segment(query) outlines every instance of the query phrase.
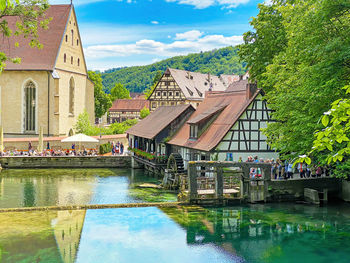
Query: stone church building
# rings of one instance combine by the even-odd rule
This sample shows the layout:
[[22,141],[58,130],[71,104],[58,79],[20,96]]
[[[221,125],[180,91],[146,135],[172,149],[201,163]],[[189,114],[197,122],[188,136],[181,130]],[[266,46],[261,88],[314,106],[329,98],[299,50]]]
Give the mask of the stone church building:
[[[5,137],[24,137],[37,136],[42,126],[45,136],[65,136],[73,133],[73,127],[77,120],[78,115],[86,109],[90,117],[91,124],[94,120],[94,84],[88,78],[86,64],[76,16],[73,5],[53,5],[46,11],[46,17],[52,18],[47,30],[39,29],[39,41],[43,45],[43,49],[31,48],[28,44],[28,40],[20,36],[7,38],[0,36],[0,50],[11,57],[18,57],[22,59],[20,64],[7,63],[5,70],[0,74],[0,124],[3,128]],[[17,18],[13,17],[7,17],[10,28],[14,28]],[[19,42],[19,48],[14,44]]]

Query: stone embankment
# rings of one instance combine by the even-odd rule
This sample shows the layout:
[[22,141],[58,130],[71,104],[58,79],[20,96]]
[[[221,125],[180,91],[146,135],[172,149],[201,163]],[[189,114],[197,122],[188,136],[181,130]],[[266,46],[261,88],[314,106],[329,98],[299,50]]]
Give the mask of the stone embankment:
[[15,157],[0,157],[0,163],[2,168],[9,169],[25,169],[46,168],[44,169],[53,168],[131,168],[131,156],[88,156],[80,157],[76,156],[72,157],[21,157],[17,156]]
[[61,206],[57,206],[35,207],[12,208],[6,208],[0,209],[0,213],[15,212],[19,212],[40,211],[50,211],[55,210],[53,211],[66,210],[78,210],[95,209],[99,209],[122,208],[128,208],[151,207],[156,207],[160,208],[169,207],[176,207],[182,205],[187,205],[187,203],[175,202],[159,202],[155,203],[132,203],[118,204],[114,204],[92,205],[94,204],[88,205],[81,205]]

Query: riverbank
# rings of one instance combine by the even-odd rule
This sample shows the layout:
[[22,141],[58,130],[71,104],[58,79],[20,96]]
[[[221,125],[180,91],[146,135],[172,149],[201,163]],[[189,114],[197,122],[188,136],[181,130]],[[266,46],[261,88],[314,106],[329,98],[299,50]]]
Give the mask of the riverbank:
[[125,156],[119,155],[117,156],[77,156],[43,157],[24,157],[20,156],[6,157],[0,157],[0,163],[2,168],[9,169],[29,169],[38,168],[42,169],[55,168],[131,168],[131,157],[126,155]]

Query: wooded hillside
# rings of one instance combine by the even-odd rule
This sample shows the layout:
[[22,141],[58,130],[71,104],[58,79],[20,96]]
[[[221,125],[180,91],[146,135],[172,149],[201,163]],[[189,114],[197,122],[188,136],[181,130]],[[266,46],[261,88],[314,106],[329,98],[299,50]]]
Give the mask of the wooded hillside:
[[101,74],[102,76],[105,92],[109,93],[112,87],[118,82],[124,85],[130,92],[142,92],[147,88],[151,86],[157,71],[164,72],[168,66],[169,67],[205,73],[209,72],[216,75],[225,74],[242,74],[245,72],[244,67],[245,65],[240,62],[237,53],[237,49],[233,47],[228,47],[211,51],[192,54],[185,56],[179,56],[170,58],[150,65],[119,68],[108,70]]

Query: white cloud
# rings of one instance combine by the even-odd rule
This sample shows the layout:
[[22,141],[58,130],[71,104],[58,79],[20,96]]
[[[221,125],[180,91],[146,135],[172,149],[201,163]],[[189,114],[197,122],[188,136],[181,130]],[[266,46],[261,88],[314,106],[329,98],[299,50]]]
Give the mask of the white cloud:
[[209,35],[203,36],[201,35],[196,38],[179,40],[170,43],[166,43],[148,39],[144,39],[128,44],[102,45],[95,45],[85,48],[85,54],[87,58],[96,58],[127,57],[138,55],[151,55],[165,57],[169,57],[179,55],[185,55],[189,53],[193,53],[203,51],[208,51],[217,48],[236,45],[242,43],[242,36],[228,36],[228,37],[221,35]]
[[190,30],[192,31],[188,31],[183,33],[177,33],[175,39],[178,40],[196,40],[200,38],[203,34],[204,33],[197,30]]
[[158,25],[160,23],[157,21],[151,21],[152,24]]
[[251,0],[166,0],[166,2],[177,2],[180,4],[184,4],[191,5],[198,9],[203,9],[211,6],[218,5],[222,6],[225,8],[234,8],[241,4],[245,4],[249,2]]

